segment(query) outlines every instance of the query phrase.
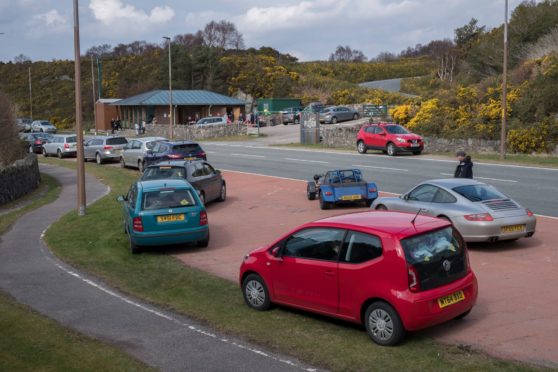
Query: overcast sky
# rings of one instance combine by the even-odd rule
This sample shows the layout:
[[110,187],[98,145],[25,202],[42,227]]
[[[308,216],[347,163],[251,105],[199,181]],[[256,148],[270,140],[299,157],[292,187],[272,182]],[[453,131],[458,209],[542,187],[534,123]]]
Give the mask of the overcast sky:
[[[445,37],[452,38],[454,29],[468,22],[471,17],[478,18],[480,24],[495,27],[503,22],[505,0],[266,0],[80,0],[81,44],[82,54],[92,45],[127,43],[137,40],[160,43],[162,36],[194,32],[210,21],[224,19],[235,23],[243,35],[248,47],[270,46],[286,53],[290,53],[302,60],[326,59],[339,43],[361,50],[370,58],[383,51],[398,52],[407,47]],[[0,0],[0,34],[0,61],[8,62],[21,53],[35,60],[73,59],[73,17],[71,0]],[[519,4],[521,0],[510,0],[510,11]]]

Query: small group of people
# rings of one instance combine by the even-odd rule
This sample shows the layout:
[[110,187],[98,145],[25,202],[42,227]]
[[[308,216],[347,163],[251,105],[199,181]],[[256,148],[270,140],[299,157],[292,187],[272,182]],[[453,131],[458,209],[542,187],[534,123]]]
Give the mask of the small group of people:
[[122,130],[122,126],[119,117],[117,117],[116,120],[113,117],[111,120],[111,129],[113,135],[117,130]]
[[134,127],[136,136],[138,136],[141,134],[145,134],[146,132],[146,123],[143,119],[139,124],[137,121],[134,123]]
[[466,178],[473,179],[473,163],[471,159],[471,156],[467,155],[465,151],[459,151],[456,153],[456,157],[459,162],[455,170],[454,174],[454,178]]

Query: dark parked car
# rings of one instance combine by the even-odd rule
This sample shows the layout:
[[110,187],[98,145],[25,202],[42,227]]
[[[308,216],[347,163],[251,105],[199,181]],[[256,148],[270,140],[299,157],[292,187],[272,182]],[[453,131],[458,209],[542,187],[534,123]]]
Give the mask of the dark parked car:
[[155,164],[161,161],[184,160],[193,160],[200,159],[207,160],[206,154],[200,146],[199,144],[191,141],[181,141],[177,142],[165,141],[158,141],[151,150],[146,153],[144,157],[145,163],[147,166]]
[[46,133],[21,133],[20,138],[28,144],[28,149],[29,153],[38,153],[36,154],[42,153],[43,144],[47,142],[52,136]]
[[164,179],[186,179],[199,193],[200,198],[204,204],[210,201],[217,200],[223,202],[226,198],[226,183],[222,176],[220,171],[215,169],[205,161],[199,160],[191,161],[175,161],[161,162],[156,165],[152,165],[146,168],[141,178],[141,181]]

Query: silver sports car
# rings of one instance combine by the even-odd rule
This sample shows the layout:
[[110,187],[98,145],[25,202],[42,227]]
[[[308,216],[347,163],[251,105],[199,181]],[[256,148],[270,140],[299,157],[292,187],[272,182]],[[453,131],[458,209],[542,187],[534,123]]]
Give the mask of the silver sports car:
[[418,213],[429,215],[450,220],[467,242],[497,241],[502,240],[514,240],[523,237],[531,237],[535,232],[536,218],[530,210],[524,208],[492,186],[470,179],[440,179],[426,181],[418,185],[408,192],[398,197],[382,197],[375,200],[371,208],[381,210],[391,210]]

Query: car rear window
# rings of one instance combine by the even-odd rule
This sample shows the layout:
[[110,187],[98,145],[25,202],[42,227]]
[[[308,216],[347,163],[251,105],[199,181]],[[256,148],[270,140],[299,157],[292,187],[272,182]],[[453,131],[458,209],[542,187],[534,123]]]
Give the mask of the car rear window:
[[110,138],[106,140],[106,144],[109,145],[117,145],[126,144],[129,142],[123,137],[117,137],[115,138]]
[[154,167],[148,167],[143,174],[141,179],[144,180],[170,179],[186,179],[185,175],[186,171],[184,167],[172,166],[156,166]]
[[469,200],[473,202],[508,198],[497,190],[493,187],[488,185],[467,185],[465,186],[460,186],[452,189],[457,193],[463,196]]
[[76,143],[77,141],[77,137],[75,136],[71,136],[73,137],[66,137],[66,143]]
[[174,145],[173,148],[173,152],[184,154],[196,153],[201,151],[201,147],[197,144],[181,144],[179,145]]
[[420,286],[423,290],[437,287],[451,282],[465,276],[467,272],[465,246],[462,240],[452,226],[441,229],[414,236],[401,240],[401,244],[404,251],[406,260],[408,264],[414,266],[418,273]]
[[154,191],[146,192],[143,195],[142,206],[142,210],[152,210],[187,207],[196,206],[196,202],[190,189],[166,189]]

